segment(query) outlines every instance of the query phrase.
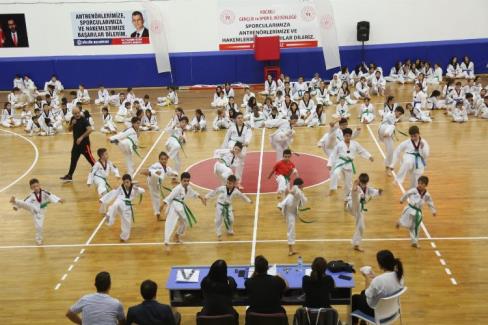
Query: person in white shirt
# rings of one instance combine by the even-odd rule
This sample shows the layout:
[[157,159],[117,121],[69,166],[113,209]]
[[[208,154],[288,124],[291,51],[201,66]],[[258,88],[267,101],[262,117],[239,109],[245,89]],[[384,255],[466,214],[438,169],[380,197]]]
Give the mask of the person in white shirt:
[[173,181],[172,184],[176,183],[177,172],[167,165],[169,158],[168,154],[165,152],[160,152],[158,157],[159,161],[153,164],[149,167],[147,171],[143,171],[142,174],[147,176],[147,183],[151,198],[152,205],[154,214],[159,222],[160,218],[160,207],[161,197],[163,193],[163,189],[168,190],[169,189],[164,187],[164,182],[167,177],[171,177]]
[[370,99],[369,98],[365,98],[363,103],[360,108],[360,113],[359,118],[361,123],[365,124],[369,124],[373,122],[375,118],[375,113],[373,105],[370,103]]
[[339,103],[336,107],[336,111],[335,114],[332,115],[332,117],[339,120],[342,119],[348,119],[350,116],[348,105],[346,103],[346,99],[343,97],[341,97],[339,101]]
[[249,118],[249,126],[253,129],[259,128],[263,128],[267,119],[266,114],[259,110],[258,106],[254,106],[252,110],[253,111],[250,117]]
[[106,194],[112,189],[108,182],[108,178],[111,172],[115,177],[120,178],[120,174],[118,168],[109,160],[109,156],[108,152],[106,148],[98,148],[97,153],[99,159],[92,167],[87,179],[87,186],[95,185],[99,198]]
[[384,96],[384,94],[386,86],[386,82],[381,73],[381,71],[377,70],[374,75],[371,79],[371,84],[372,88],[371,90],[372,94],[378,95],[380,96]]
[[337,73],[342,83],[345,83],[349,85],[353,85],[354,83],[354,82],[351,77],[347,66],[340,67],[342,68],[340,69],[342,70]]
[[369,90],[369,88],[367,84],[367,80],[364,76],[362,77],[361,77],[359,82],[356,84],[355,89],[354,95],[356,98],[357,99],[363,99],[369,97],[370,97]]
[[120,105],[116,114],[114,120],[117,123],[124,123],[130,120],[132,114],[132,110],[131,108],[132,104],[128,101],[126,100]]
[[455,107],[452,112],[452,121],[455,122],[460,123],[464,123],[468,121],[468,113],[464,105],[463,106],[463,102],[459,101],[460,102],[456,102]]
[[328,87],[328,91],[331,96],[337,96],[338,93],[340,88],[341,88],[342,82],[339,78],[338,74],[334,74],[333,77],[333,78],[330,82]]
[[222,224],[224,224],[229,236],[234,236],[234,212],[232,204],[233,199],[237,197],[249,204],[252,204],[252,201],[236,187],[237,179],[235,175],[229,175],[226,181],[226,185],[220,186],[207,194],[204,199],[208,200],[217,197],[215,217],[215,227],[218,240],[222,240]]
[[21,120],[14,117],[14,111],[11,104],[12,103],[6,102],[2,111],[0,118],[0,124],[4,127],[8,128],[20,126],[21,124]]
[[298,79],[298,80],[294,85],[293,89],[294,93],[292,97],[292,99],[298,102],[302,99],[306,91],[307,93],[308,89],[308,86],[303,77],[301,75]]
[[221,89],[218,93],[214,94],[214,98],[211,104],[211,107],[220,108],[221,108],[225,107],[228,103],[228,97],[226,97],[224,91],[222,90]]
[[321,104],[327,106],[329,106],[333,104],[330,100],[329,94],[324,81],[320,81],[319,85],[312,93],[317,104]]
[[140,124],[140,119],[134,116],[131,120],[131,126],[122,132],[118,133],[114,135],[109,138],[110,142],[116,144],[119,148],[124,156],[126,164],[128,174],[132,176],[134,172],[133,153],[139,155],[137,150],[139,146],[138,135]]
[[309,85],[310,89],[313,90],[314,90],[319,87],[319,85],[322,80],[319,73],[315,73],[313,78],[310,80]]
[[443,71],[439,64],[435,63],[437,64],[434,64],[434,69],[432,74],[431,75],[427,75],[427,83],[429,84],[438,85],[443,80],[442,75],[443,77]]
[[202,111],[201,109],[196,109],[195,114],[190,124],[191,131],[192,130],[196,132],[199,131],[206,131],[206,127],[207,125],[205,116]]
[[48,204],[55,203],[64,203],[64,200],[49,192],[41,188],[41,185],[38,179],[34,178],[29,181],[29,185],[32,192],[23,200],[18,200],[13,195],[10,199],[10,202],[13,206],[13,210],[17,211],[19,208],[30,212],[33,218],[35,229],[35,239],[37,245],[43,245],[43,228],[46,210]]
[[157,117],[150,109],[144,111],[143,116],[141,120],[141,125],[140,129],[143,131],[158,131],[159,129],[157,118]]
[[246,108],[247,104],[248,104],[249,100],[251,97],[255,97],[255,95],[250,89],[247,85],[244,89],[243,103],[241,104],[241,108]]
[[108,107],[104,106],[103,108],[102,106],[102,119],[103,125],[100,130],[100,132],[107,134],[115,134],[117,133],[117,129],[115,125],[111,115],[109,112]]
[[404,113],[403,107],[399,106],[394,108],[394,112],[390,112],[384,113],[383,118],[378,130],[379,140],[385,144],[385,166],[387,174],[391,176],[391,171],[390,167],[392,162],[394,149],[393,145],[394,141],[393,137],[395,136],[395,124],[399,121],[401,117]]
[[[372,266],[365,266],[361,268],[361,272],[365,279],[365,290],[358,294],[352,295],[352,311],[358,310],[369,316],[374,317],[375,313],[374,309],[377,305],[380,299],[388,297],[402,290],[404,286],[404,276],[403,265],[400,259],[394,257],[393,253],[388,250],[382,250],[377,253],[376,256],[379,267],[384,273],[377,275],[372,271]],[[353,317],[352,322],[353,325],[357,325],[360,319]]]
[[198,198],[201,200],[202,204],[206,206],[206,199],[193,189],[190,185],[191,174],[187,172],[183,172],[180,177],[180,184],[174,187],[171,192],[163,201],[162,208],[166,206],[165,210],[167,215],[165,224],[164,235],[164,243],[166,252],[169,253],[170,249],[169,245],[172,234],[176,231],[175,238],[176,243],[182,243],[182,237],[186,230],[187,226],[193,227],[197,220],[185,201],[191,198]]
[[469,79],[473,79],[475,78],[474,69],[474,64],[470,59],[468,56],[464,56],[463,62],[460,64],[460,68],[464,77],[465,78]]
[[273,76],[268,74],[267,79],[264,83],[264,87],[265,87],[264,91],[260,92],[261,95],[270,96],[274,96],[277,90],[277,85],[275,81],[273,80]]
[[[111,288],[111,280],[109,272],[99,272],[95,279],[95,286],[98,293],[85,295],[79,300],[67,311],[66,316],[70,321],[76,324],[84,324],[91,325],[95,324],[114,325],[121,325],[125,324],[125,317],[123,305],[116,299],[108,295]],[[82,317],[77,316],[81,313]]]
[[12,91],[8,94],[7,99],[7,100],[11,105],[13,109],[20,109],[28,105],[28,103],[24,101],[21,100],[21,97],[22,93],[20,89],[16,87],[12,89]]
[[59,91],[64,90],[64,86],[62,84],[60,80],[58,80],[56,75],[52,75],[50,80],[46,82],[45,83],[44,88],[44,92],[48,93],[48,87],[49,85],[53,86],[56,93],[61,92]]
[[339,102],[341,98],[345,98],[346,103],[349,105],[353,105],[357,103],[357,100],[355,100],[351,98],[351,94],[349,88],[349,84],[347,83],[342,83],[341,87],[338,93],[336,102],[339,103]]
[[225,83],[224,86],[223,91],[225,95],[225,97],[229,98],[230,97],[235,97],[235,93],[233,89],[229,83]]
[[183,147],[186,142],[185,132],[186,132],[189,121],[187,116],[182,116],[179,121],[170,126],[166,128],[166,132],[167,132],[169,136],[165,144],[166,151],[171,159],[174,161],[174,165],[173,169],[179,173],[181,165],[180,155],[180,151],[184,151]]
[[401,61],[398,61],[390,70],[390,74],[386,77],[385,78],[386,81],[391,82],[398,82],[403,84],[404,82],[402,67],[402,65]]
[[453,56],[455,57],[452,57],[447,67],[446,72],[446,77],[453,78],[464,78],[465,76],[458,62],[457,57]]
[[177,92],[175,87],[168,87],[169,91],[167,95],[166,96],[158,97],[157,98],[158,106],[162,106],[177,105],[179,104],[179,100]]
[[230,124],[230,121],[226,115],[226,113],[223,108],[222,110],[221,108],[217,110],[217,114],[213,121],[212,126],[214,131],[217,131],[223,129],[228,129]]
[[110,97],[109,93],[107,89],[105,89],[103,85],[101,85],[98,90],[97,95],[98,95],[97,99],[95,99],[94,103],[97,105],[108,105],[109,103]]
[[83,84],[81,84],[80,83],[79,88],[77,91],[77,97],[78,101],[82,103],[82,104],[86,104],[90,103],[90,98],[88,90],[86,89],[85,88]]

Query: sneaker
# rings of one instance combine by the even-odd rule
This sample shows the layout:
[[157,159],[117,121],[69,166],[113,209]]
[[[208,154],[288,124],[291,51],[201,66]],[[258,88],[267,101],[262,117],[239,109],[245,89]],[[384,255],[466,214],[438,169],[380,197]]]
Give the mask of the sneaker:
[[72,176],[70,175],[66,175],[62,177],[59,178],[63,181],[66,182],[72,182]]

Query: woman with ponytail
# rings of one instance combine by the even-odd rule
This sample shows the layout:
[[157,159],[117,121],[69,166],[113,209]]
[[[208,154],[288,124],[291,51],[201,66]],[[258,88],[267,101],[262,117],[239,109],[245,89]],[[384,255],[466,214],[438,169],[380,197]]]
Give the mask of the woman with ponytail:
[[[365,289],[359,294],[353,295],[352,300],[352,311],[359,310],[368,315],[374,317],[374,309],[380,299],[395,294],[403,288],[403,265],[399,258],[395,258],[392,252],[388,250],[382,250],[377,253],[377,260],[379,267],[383,273],[379,275],[375,275],[370,266],[361,268],[361,272],[365,278]],[[353,318],[352,324],[357,324],[359,319]]]

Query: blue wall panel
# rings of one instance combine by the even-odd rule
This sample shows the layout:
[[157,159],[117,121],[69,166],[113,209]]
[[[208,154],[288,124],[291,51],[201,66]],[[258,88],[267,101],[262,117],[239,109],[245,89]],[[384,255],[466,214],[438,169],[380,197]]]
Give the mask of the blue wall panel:
[[[40,88],[52,73],[56,73],[67,88],[76,88],[80,81],[91,89],[101,84],[109,88],[120,87],[166,86],[171,84],[178,85],[211,84],[230,82],[259,83],[263,82],[263,63],[255,61],[253,51],[234,51],[220,52],[207,52],[175,53],[170,55],[173,80],[169,73],[157,74],[155,61],[153,54],[129,55],[77,56],[0,58],[0,89],[5,90],[11,89],[13,77],[18,73],[23,74],[28,73]],[[365,55],[366,62],[373,62],[384,68],[386,75],[397,60],[420,58],[434,63],[438,62],[445,69],[451,56],[457,55],[460,59],[465,55],[469,55],[475,63],[475,73],[487,73],[488,39],[428,42],[374,45],[366,46]],[[282,69],[295,80],[299,75],[310,79],[316,71],[324,78],[330,79],[337,69],[325,70],[321,47],[310,49],[283,49],[280,64]],[[361,46],[346,46],[340,48],[341,62],[351,69],[361,61]]]

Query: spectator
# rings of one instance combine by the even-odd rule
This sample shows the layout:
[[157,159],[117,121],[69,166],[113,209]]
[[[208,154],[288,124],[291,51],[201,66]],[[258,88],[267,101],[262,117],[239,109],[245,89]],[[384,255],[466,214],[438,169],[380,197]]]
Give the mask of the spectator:
[[135,324],[140,325],[179,325],[181,318],[180,314],[176,312],[174,314],[170,306],[159,303],[156,299],[158,285],[153,280],[146,280],[140,284],[140,292],[144,300],[141,304],[129,308],[127,315],[127,325]]
[[[125,317],[122,304],[116,299],[108,295],[111,287],[111,280],[109,272],[101,272],[96,275],[95,282],[97,293],[85,295],[68,310],[66,317],[76,324],[91,325],[125,325]],[[82,318],[79,317],[78,313],[82,313]]]
[[254,264],[255,270],[251,278],[250,278],[245,281],[245,285],[249,298],[249,305],[248,312],[265,313],[287,313],[281,305],[281,299],[282,295],[287,288],[285,280],[278,276],[272,276],[267,274],[268,268],[268,261],[262,256],[256,256]]
[[305,294],[305,300],[304,307],[315,308],[330,308],[330,298],[331,292],[334,288],[334,280],[329,276],[325,274],[327,263],[325,259],[321,257],[314,258],[312,265],[312,271],[310,276],[305,275],[302,280],[302,287]]
[[239,325],[238,318],[240,317],[232,305],[232,298],[235,291],[236,291],[237,285],[233,278],[227,276],[227,263],[223,260],[218,260],[213,263],[207,276],[201,281],[201,287],[204,299],[203,303],[203,307],[200,313],[201,315],[212,316],[231,314],[235,316],[235,324]]
[[[352,311],[359,310],[368,315],[374,317],[374,309],[381,298],[387,297],[400,291],[403,287],[403,265],[399,258],[395,258],[392,252],[388,250],[382,250],[377,253],[377,261],[380,268],[383,272],[381,275],[376,276],[372,271],[367,274],[363,274],[365,278],[365,284],[366,290],[364,290],[359,294],[353,295],[352,300]],[[357,324],[359,319],[353,318],[352,324]]]

